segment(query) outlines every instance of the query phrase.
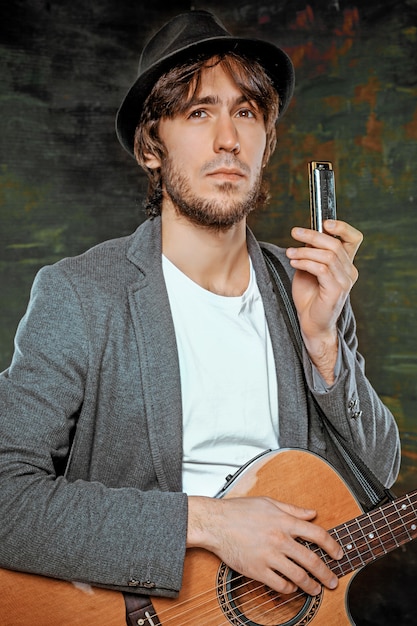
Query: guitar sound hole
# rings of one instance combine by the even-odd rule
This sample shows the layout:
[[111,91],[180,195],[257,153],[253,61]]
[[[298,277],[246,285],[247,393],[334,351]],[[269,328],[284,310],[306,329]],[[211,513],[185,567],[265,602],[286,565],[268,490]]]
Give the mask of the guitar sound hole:
[[280,594],[261,584],[238,574],[222,563],[219,569],[218,576],[219,603],[229,622],[235,626],[289,626],[306,625],[312,620],[321,603],[321,595],[313,597],[299,591],[289,595]]

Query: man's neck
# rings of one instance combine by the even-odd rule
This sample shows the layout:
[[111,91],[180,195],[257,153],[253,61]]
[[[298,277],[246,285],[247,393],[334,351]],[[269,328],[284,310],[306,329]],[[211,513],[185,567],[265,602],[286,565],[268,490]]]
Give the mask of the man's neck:
[[191,222],[186,218],[169,211],[162,211],[162,252],[173,264],[191,279],[205,289],[217,294],[227,296],[237,296],[243,294],[249,284],[250,272],[249,258],[246,241],[246,221],[243,220],[229,229],[220,231],[199,226]]

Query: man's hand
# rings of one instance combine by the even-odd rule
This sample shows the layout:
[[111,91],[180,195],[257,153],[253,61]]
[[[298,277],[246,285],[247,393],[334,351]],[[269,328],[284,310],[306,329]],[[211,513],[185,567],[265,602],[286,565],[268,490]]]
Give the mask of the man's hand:
[[310,229],[296,228],[292,230],[292,237],[305,245],[300,247],[287,249],[287,255],[296,271],[293,281],[292,293],[299,319],[301,330],[306,347],[312,361],[328,384],[334,383],[334,368],[337,356],[338,345],[337,338],[337,321],[348,296],[358,277],[358,272],[352,261],[363,239],[362,233],[345,222],[338,220],[326,220],[323,225],[325,232],[321,233]]
[[243,575],[260,582],[281,593],[293,593],[298,587],[310,595],[317,595],[322,588],[318,581],[330,589],[337,587],[338,580],[317,554],[299,542],[297,538],[312,542],[322,548],[335,560],[343,556],[342,548],[324,529],[310,522],[316,515],[315,511],[286,504],[267,497],[258,497],[217,499],[194,496],[189,497],[189,517],[187,547],[202,547],[214,553],[232,569]]

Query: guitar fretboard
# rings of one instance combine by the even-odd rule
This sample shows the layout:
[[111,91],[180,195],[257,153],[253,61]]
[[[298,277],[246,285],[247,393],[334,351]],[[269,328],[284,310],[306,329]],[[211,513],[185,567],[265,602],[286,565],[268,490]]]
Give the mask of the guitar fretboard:
[[400,546],[417,538],[417,490],[408,494],[338,526],[329,531],[330,535],[340,543],[344,550],[344,557],[338,561],[332,559],[317,546],[308,545],[318,553],[332,571],[340,577],[361,567],[385,555]]

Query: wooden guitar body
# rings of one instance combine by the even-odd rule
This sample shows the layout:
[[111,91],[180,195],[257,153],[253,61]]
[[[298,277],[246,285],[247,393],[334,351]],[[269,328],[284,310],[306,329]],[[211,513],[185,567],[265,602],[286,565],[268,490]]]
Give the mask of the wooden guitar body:
[[[328,530],[344,547],[345,555],[340,562],[333,561],[316,547],[312,546],[339,577],[339,586],[335,591],[324,590],[315,598],[299,592],[286,596],[274,592],[257,582],[243,578],[231,570],[214,555],[202,549],[189,550],[186,557],[182,590],[177,599],[152,597],[154,612],[145,614],[138,622],[138,626],[294,626],[342,626],[352,624],[347,605],[348,588],[354,572],[369,562],[417,536],[416,525],[416,493],[381,508],[382,512],[364,514],[349,488],[329,464],[313,454],[299,450],[278,450],[261,456],[240,473],[230,484],[221,497],[269,496],[278,500],[317,510],[315,522]],[[4,570],[0,570],[0,626],[125,626],[125,607],[122,593]],[[394,539],[397,525],[399,529],[398,539]],[[389,533],[382,532],[388,524]]]
[[[196,620],[183,616],[184,621],[171,621],[170,601],[158,598],[153,601],[158,616],[164,626],[163,616],[168,614],[168,624],[178,626],[216,626],[232,624],[236,626],[250,625],[271,626],[304,626],[308,624],[315,626],[341,626],[352,624],[345,606],[346,591],[354,572],[339,579],[339,587],[334,591],[324,590],[318,597],[312,598],[303,593],[287,597],[269,592],[266,587],[255,583],[255,589],[250,593],[245,587],[240,594],[238,590],[228,599],[223,591],[224,581],[218,582],[219,560],[203,550],[190,550],[187,557],[183,588],[177,603],[185,602],[190,607],[190,615],[197,616]],[[263,455],[245,470],[230,487],[223,497],[268,496],[277,500],[317,510],[316,523],[327,529],[331,528],[360,514],[362,510],[347,486],[331,466],[318,457],[304,451],[290,450],[281,450]],[[231,608],[233,597],[241,596],[239,610]],[[213,611],[212,606],[218,605],[224,600],[226,613],[219,609]],[[249,622],[239,617],[242,607]],[[207,598],[209,592],[211,597],[209,602]]]

